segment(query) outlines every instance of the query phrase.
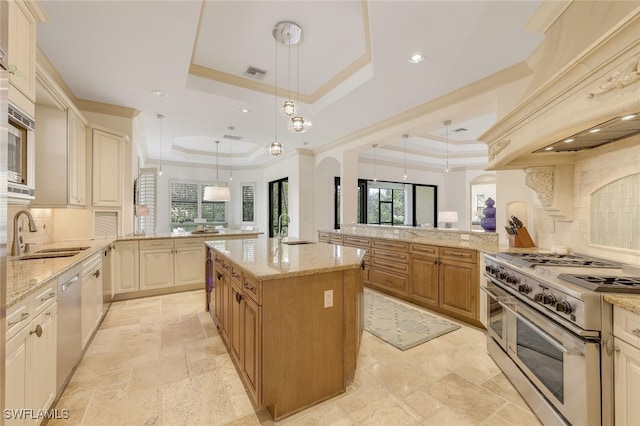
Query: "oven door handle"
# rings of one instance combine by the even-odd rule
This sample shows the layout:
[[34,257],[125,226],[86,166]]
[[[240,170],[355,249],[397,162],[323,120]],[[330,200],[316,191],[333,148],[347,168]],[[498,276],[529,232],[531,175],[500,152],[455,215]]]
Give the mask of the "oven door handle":
[[501,296],[497,294],[488,287],[480,287],[480,290],[487,294],[490,297],[494,299],[499,302],[507,302],[511,299],[510,296]]

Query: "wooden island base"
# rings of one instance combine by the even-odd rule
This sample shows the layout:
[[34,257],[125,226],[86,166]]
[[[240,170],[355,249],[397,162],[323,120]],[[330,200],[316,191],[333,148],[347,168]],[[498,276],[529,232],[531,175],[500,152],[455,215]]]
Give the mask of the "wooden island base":
[[228,251],[210,250],[215,287],[209,309],[249,393],[257,406],[266,408],[276,421],[344,392],[349,379],[353,378],[363,325],[363,276],[357,262],[350,269],[324,270],[305,275],[292,264],[289,270],[283,270],[275,277],[256,277],[249,268],[234,262]]

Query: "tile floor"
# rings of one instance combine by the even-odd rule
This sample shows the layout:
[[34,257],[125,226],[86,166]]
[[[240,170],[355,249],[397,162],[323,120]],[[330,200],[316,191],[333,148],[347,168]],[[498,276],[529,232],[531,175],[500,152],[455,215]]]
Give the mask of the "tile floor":
[[[57,405],[58,409],[67,408],[71,414],[68,420],[50,421],[48,425],[245,425],[274,424],[267,412],[252,406],[224,345],[204,307],[203,290],[114,303]],[[355,379],[344,394],[282,420],[277,424],[288,425],[540,425],[525,403],[486,353],[484,332],[464,325],[455,331],[403,352],[364,331]]]

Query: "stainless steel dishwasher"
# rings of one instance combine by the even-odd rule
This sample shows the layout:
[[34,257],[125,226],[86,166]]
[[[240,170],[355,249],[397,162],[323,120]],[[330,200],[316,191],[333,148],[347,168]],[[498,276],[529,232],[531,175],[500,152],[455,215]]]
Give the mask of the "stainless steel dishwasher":
[[79,266],[69,270],[58,278],[58,305],[57,346],[57,377],[56,384],[58,393],[69,378],[70,374],[80,359],[82,351],[81,310],[81,267]]

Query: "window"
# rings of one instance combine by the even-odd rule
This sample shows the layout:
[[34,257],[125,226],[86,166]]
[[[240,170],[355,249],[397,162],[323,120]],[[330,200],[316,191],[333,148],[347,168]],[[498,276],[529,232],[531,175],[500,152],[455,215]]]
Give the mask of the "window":
[[133,202],[137,206],[146,206],[148,209],[148,214],[144,216],[138,216],[137,230],[153,234],[156,230],[156,191],[157,179],[156,181],[157,172],[155,168],[146,168],[144,169],[140,169],[138,178],[135,180],[136,188],[134,191],[134,195],[138,198]]
[[405,216],[404,212],[405,200],[405,193],[404,189],[368,187],[367,214],[368,223],[372,224],[403,225],[405,222]]
[[[278,220],[281,215],[287,213],[288,215],[288,178],[284,178],[276,181],[269,182],[269,225],[269,236],[274,238],[277,234],[279,224]],[[288,235],[288,218],[283,217],[281,229],[283,235]]]
[[250,184],[242,184],[242,223],[255,223],[255,183]]
[[213,185],[210,183],[170,181],[171,223],[171,228],[181,227],[186,231],[191,231],[196,230],[198,223],[205,223],[226,226],[226,202],[211,202],[203,200],[204,190],[206,186]]

